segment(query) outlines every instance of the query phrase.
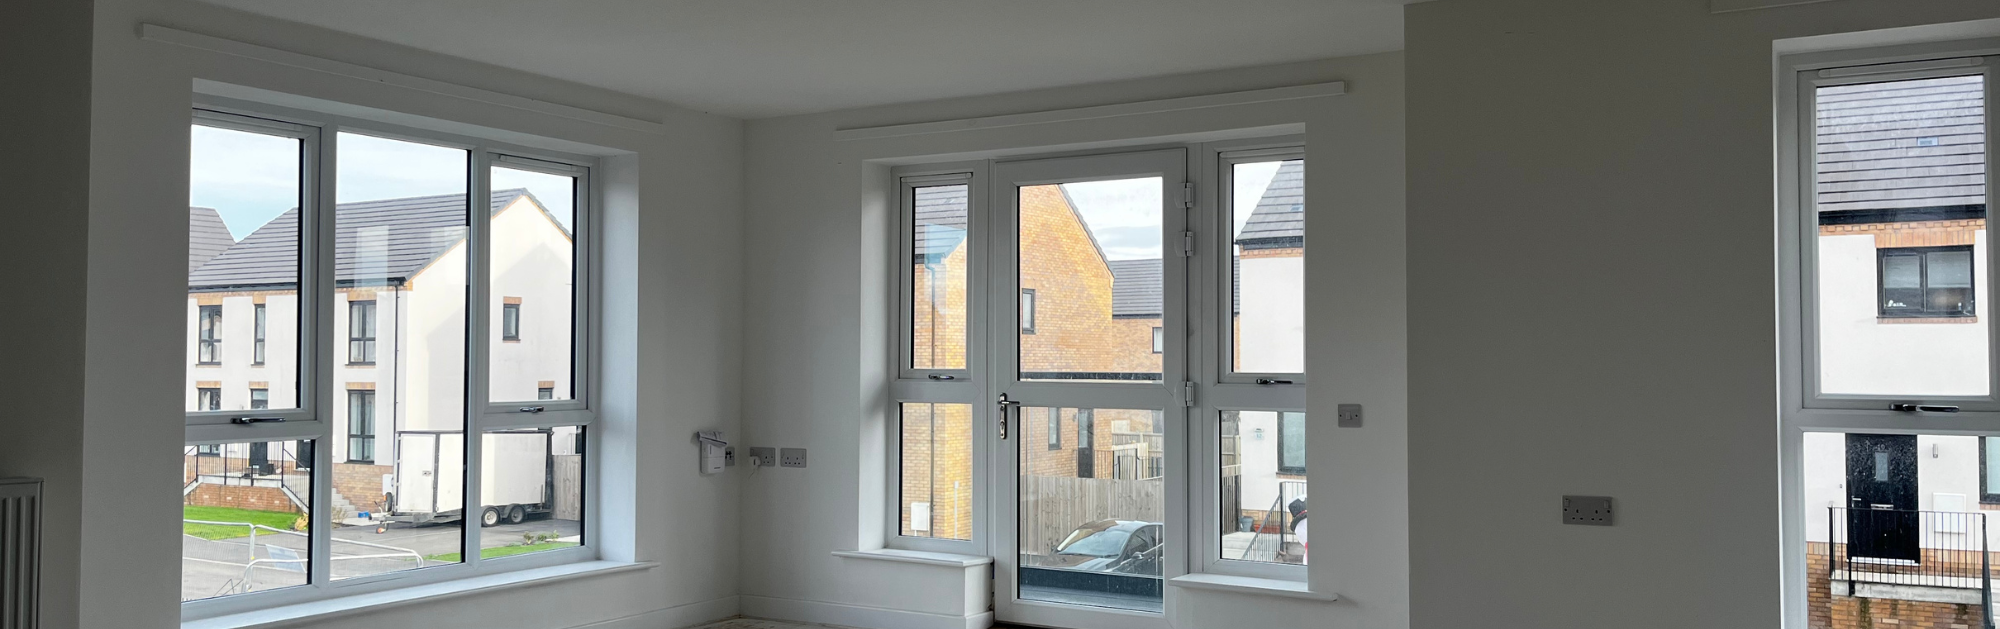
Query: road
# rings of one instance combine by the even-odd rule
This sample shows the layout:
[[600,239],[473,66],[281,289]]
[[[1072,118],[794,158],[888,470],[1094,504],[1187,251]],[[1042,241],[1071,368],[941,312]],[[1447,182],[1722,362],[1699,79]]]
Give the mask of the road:
[[[426,557],[460,552],[462,532],[459,523],[415,526],[402,523],[390,523],[384,532],[376,533],[376,527],[341,527],[332,531],[333,577],[339,579],[416,568],[418,555]],[[183,535],[183,600],[205,599],[236,585],[234,581],[244,578],[252,551],[250,537],[211,541]],[[303,561],[289,561],[289,557],[306,557],[306,536],[260,531],[256,538],[256,558],[263,560],[250,573],[250,589],[262,590],[304,584]],[[554,533],[566,541],[577,541],[581,522],[533,517],[519,524],[502,524],[482,529],[480,547],[489,548],[523,544],[524,534]],[[426,559],[424,565],[442,565],[438,561]]]

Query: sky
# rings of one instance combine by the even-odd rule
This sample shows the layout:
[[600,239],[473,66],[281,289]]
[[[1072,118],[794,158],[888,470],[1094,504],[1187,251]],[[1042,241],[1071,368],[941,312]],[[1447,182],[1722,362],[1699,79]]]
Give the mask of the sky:
[[[240,241],[260,226],[299,204],[299,142],[294,139],[195,125],[191,137],[190,205],[216,208],[235,239]],[[465,194],[467,151],[348,133],[337,136],[336,199],[338,203],[440,194]],[[527,188],[567,229],[572,226],[573,202],[571,178],[497,167],[491,173],[492,189]]]
[[[1159,177],[1061,184],[1109,260],[1157,259],[1162,257],[1162,187]],[[1234,217],[1234,233],[1240,233],[1250,214],[1278,169],[1280,162],[1258,162],[1238,165],[1235,174],[1234,204],[1239,210]]]

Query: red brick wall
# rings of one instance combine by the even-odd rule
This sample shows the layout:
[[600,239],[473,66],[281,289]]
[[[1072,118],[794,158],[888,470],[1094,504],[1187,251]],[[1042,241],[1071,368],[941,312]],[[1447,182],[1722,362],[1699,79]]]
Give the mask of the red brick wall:
[[[1817,629],[1979,629],[1984,611],[1976,604],[1947,603],[1847,596],[1847,587],[1833,588],[1828,569],[1828,544],[1821,542],[1807,543],[1807,570],[1808,626]],[[1921,563],[1936,571],[1940,565],[1953,574],[1976,574],[1976,552],[1972,561],[1945,562],[1932,551],[1926,550]],[[1845,554],[1840,546],[1834,546],[1835,552]],[[1995,557],[1995,564],[2000,564],[2000,557]]]
[[279,488],[267,487],[203,484],[186,496],[185,504],[203,506],[229,507],[256,510],[295,513],[300,511]]

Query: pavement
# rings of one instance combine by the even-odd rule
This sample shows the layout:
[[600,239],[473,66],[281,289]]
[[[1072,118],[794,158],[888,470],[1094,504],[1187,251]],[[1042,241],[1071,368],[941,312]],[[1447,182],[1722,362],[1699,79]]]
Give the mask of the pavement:
[[[304,567],[308,538],[299,534],[259,531],[253,548],[249,537],[211,541],[183,535],[182,601],[208,598],[233,591],[258,591],[305,584]],[[373,526],[352,526],[336,528],[332,533],[333,579],[339,579],[418,568],[420,557],[461,552],[461,523],[414,525],[390,522],[382,534]],[[560,541],[580,541],[581,522],[533,516],[519,524],[502,524],[482,529],[481,547],[490,548],[523,544],[525,534],[556,532]],[[422,565],[442,565],[435,560],[421,560]],[[246,570],[253,558],[259,560],[254,568]]]

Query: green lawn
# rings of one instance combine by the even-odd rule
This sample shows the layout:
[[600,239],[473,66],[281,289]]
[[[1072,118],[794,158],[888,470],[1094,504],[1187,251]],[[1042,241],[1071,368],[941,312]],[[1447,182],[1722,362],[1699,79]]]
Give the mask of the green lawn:
[[[252,510],[226,507],[198,506],[184,506],[184,519],[224,522],[237,522],[263,525],[282,530],[289,530],[298,516],[294,513],[286,512]],[[184,534],[208,540],[228,539],[249,536],[249,527],[184,523]]]
[[[543,542],[541,543],[484,548],[481,552],[482,559],[488,559],[522,554],[540,551],[577,546],[578,544],[571,542]],[[427,561],[454,562],[461,561],[461,553],[448,553],[426,556]]]

